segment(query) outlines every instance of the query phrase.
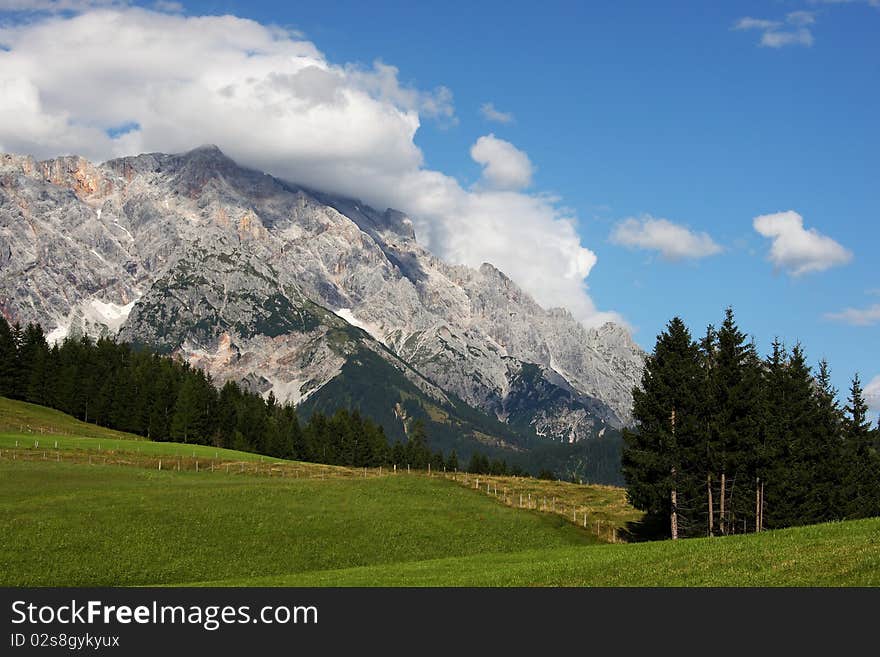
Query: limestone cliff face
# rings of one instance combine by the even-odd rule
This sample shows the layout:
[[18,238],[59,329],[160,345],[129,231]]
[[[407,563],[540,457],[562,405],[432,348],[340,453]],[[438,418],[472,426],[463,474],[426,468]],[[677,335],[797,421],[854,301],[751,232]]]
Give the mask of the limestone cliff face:
[[[0,311],[12,321],[40,321],[54,339],[76,332],[114,335],[176,353],[208,369],[218,383],[233,377],[263,392],[299,403],[335,378],[357,346],[378,354],[434,398],[455,397],[513,426],[548,440],[577,442],[630,422],[631,391],[641,375],[643,355],[624,328],[611,324],[588,330],[563,309],[545,309],[489,263],[476,270],[443,262],[418,245],[410,219],[395,210],[378,211],[356,201],[319,193],[240,167],[212,146],[181,154],[145,154],[96,165],[73,155],[39,163],[26,156],[0,155]],[[358,329],[340,339],[340,326]]]

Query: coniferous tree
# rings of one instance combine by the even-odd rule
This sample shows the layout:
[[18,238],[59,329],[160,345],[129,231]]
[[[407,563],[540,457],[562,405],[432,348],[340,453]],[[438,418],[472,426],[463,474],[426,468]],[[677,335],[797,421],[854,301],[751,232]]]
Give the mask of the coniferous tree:
[[16,326],[13,330],[13,334],[18,333],[18,352],[16,378],[14,389],[14,397],[27,400],[29,396],[31,383],[35,367],[39,367],[42,354],[48,349],[43,331],[39,324],[29,323],[23,331],[19,331]]
[[817,523],[836,519],[842,517],[841,511],[844,500],[842,495],[843,473],[846,466],[843,453],[842,430],[843,416],[837,400],[837,390],[832,386],[829,364],[823,358],[820,362],[815,382],[814,399],[816,410],[814,429],[803,445],[799,460],[801,465],[798,470],[802,480],[799,485],[806,490],[802,519],[806,522]]
[[700,416],[700,435],[692,458],[695,468],[705,471],[706,487],[705,511],[707,535],[713,536],[715,532],[716,520],[715,506],[716,502],[715,488],[719,469],[714,440],[714,425],[716,414],[712,402],[717,395],[716,389],[717,383],[715,370],[717,355],[717,333],[710,323],[699,345],[701,358],[703,400]]
[[50,406],[54,405],[54,396],[55,372],[47,343],[43,340],[33,345],[31,368],[26,390],[25,399],[32,403]]
[[173,439],[186,443],[191,441],[198,429],[200,414],[200,405],[198,383],[194,377],[185,377],[177,397],[174,408],[174,413],[171,420],[171,435]]
[[880,457],[873,448],[870,427],[867,417],[868,409],[859,375],[855,374],[852,380],[845,409],[844,430],[844,456],[848,463],[845,485],[846,499],[843,510],[845,517],[850,518],[863,517],[880,514]]
[[702,434],[700,386],[702,380],[700,351],[683,321],[677,317],[669,322],[665,331],[659,335],[653,353],[647,357],[641,386],[634,389],[634,415],[637,425],[635,430],[624,432],[623,471],[628,484],[627,495],[632,504],[652,516],[669,518],[670,535],[674,537],[700,532],[688,511],[698,496],[702,499],[702,479],[685,467],[691,454],[695,453]]
[[719,468],[719,528],[722,534],[729,533],[737,528],[736,517],[746,515],[754,508],[750,498],[742,494],[732,500],[733,488],[738,481],[742,490],[751,490],[750,482],[756,479],[756,462],[753,457],[759,438],[761,420],[760,405],[761,371],[755,346],[746,342],[746,335],[737,327],[732,309],[727,308],[723,322],[718,332],[713,371],[713,384],[709,401],[711,412],[710,452],[714,457],[711,462]]
[[0,396],[11,397],[15,394],[15,389],[18,353],[18,347],[11,327],[1,313],[0,316]]
[[780,385],[781,402],[772,420],[780,433],[775,436],[776,451],[772,455],[771,470],[766,489],[765,525],[768,529],[801,524],[811,482],[809,468],[804,459],[814,432],[817,413],[814,397],[815,384],[802,347],[797,344],[792,350],[782,370]]
[[845,408],[847,415],[844,423],[847,440],[859,443],[859,448],[866,449],[867,437],[870,430],[870,424],[867,418],[868,407],[858,373],[856,373],[852,380],[847,404]]
[[242,396],[240,388],[234,381],[230,380],[225,383],[218,395],[216,443],[219,447],[232,448],[237,424],[237,415]]
[[767,487],[770,483],[769,491],[772,503],[775,491],[784,487],[784,480],[787,474],[785,465],[789,457],[786,439],[786,414],[785,383],[788,355],[785,347],[776,337],[771,346],[771,352],[764,364],[762,425],[761,438],[756,453],[757,460],[756,477],[759,483],[758,520],[758,530],[762,529],[766,526],[767,498]]

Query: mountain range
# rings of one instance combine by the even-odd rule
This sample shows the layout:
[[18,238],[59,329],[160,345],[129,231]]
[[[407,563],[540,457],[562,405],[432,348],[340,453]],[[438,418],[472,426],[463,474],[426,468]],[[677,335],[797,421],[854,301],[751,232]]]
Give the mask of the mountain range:
[[390,438],[404,438],[413,418],[425,419],[433,443],[464,456],[478,449],[533,467],[547,466],[561,476],[609,481],[620,429],[631,422],[632,388],[639,382],[645,357],[625,327],[611,323],[591,330],[562,308],[545,309],[489,262],[476,269],[444,262],[418,243],[410,218],[394,209],[377,210],[358,201],[311,189],[240,166],[212,145],[181,154],[146,154],[95,164],[73,155],[40,162],[25,155],[0,154],[0,311],[10,322],[40,322],[51,341],[77,335],[108,336],[175,355],[208,371],[217,385],[233,378],[252,390],[293,403],[305,414],[347,406],[357,408],[383,424]]

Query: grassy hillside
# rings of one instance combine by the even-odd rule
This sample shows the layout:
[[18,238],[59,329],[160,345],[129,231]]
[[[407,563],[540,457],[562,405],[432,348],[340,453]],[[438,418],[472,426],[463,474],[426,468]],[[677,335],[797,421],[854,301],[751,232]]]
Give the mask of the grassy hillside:
[[643,513],[635,509],[627,502],[625,489],[613,486],[572,484],[568,482],[504,476],[478,475],[459,473],[453,477],[457,483],[494,498],[504,504],[517,508],[552,513],[588,530],[607,542],[613,542],[622,538],[630,526],[643,518]]
[[55,462],[2,460],[0,468],[0,585],[144,585],[271,576],[279,578],[315,571],[459,556],[581,545],[597,540],[590,534],[556,516],[513,510],[444,479],[402,475],[360,479],[301,480],[187,472],[160,472],[131,467],[93,466]]
[[[623,489],[508,477],[408,475],[265,459],[258,455],[175,443],[156,443],[89,425],[41,407],[0,399],[0,586],[168,585],[175,584],[318,586],[356,585],[467,586],[643,586],[880,585],[880,519],[821,525],[746,536],[634,544],[608,544],[641,515],[626,504]],[[169,459],[162,471],[157,469],[157,458]],[[213,465],[236,463],[231,471]]]
[[[191,459],[200,459],[204,461],[285,463],[281,460],[257,454],[208,446],[170,442],[154,442],[137,435],[109,429],[80,421],[62,412],[42,406],[0,397],[0,450],[18,448],[26,450],[50,451],[49,458],[54,458],[56,450],[70,450],[104,456],[112,460],[114,456],[128,458],[136,462],[138,457],[155,458],[161,457]],[[64,453],[63,460],[69,460],[70,455]]]
[[880,586],[880,518],[772,531],[763,534],[649,543],[552,548],[511,553],[491,554],[302,574],[289,576],[228,580],[213,585],[264,586],[425,586],[699,586]]
[[104,438],[122,440],[144,440],[138,436],[82,422],[69,415],[46,407],[10,399],[0,396],[0,433],[25,435],[38,437],[49,434],[60,436],[66,435],[70,436]]
[[155,442],[142,439],[137,441],[126,438],[101,438],[46,434],[24,434],[16,433],[0,433],[0,449],[22,448],[34,450],[49,450],[54,457],[55,450],[76,450],[98,454],[127,456],[199,458],[204,460],[273,462],[282,463],[282,460],[257,454],[208,446],[168,442]]

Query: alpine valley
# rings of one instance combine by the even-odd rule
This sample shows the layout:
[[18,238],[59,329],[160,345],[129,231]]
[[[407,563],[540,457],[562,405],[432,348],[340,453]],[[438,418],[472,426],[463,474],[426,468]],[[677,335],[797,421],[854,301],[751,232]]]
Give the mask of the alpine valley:
[[95,164],[75,155],[39,162],[28,156],[0,154],[0,310],[10,323],[40,322],[52,343],[67,336],[106,336],[174,354],[209,372],[217,386],[232,378],[252,390],[294,403],[303,416],[344,406],[357,409],[382,424],[391,440],[404,438],[413,418],[423,418],[432,447],[456,449],[461,459],[477,449],[534,471],[545,468],[562,477],[619,484],[620,428],[631,422],[632,387],[640,380],[645,356],[624,327],[610,323],[589,330],[563,308],[544,309],[491,263],[475,269],[442,261],[418,244],[411,220],[393,209],[378,211],[354,200],[311,190],[237,165],[214,146],[206,146],[180,155],[147,154]]

